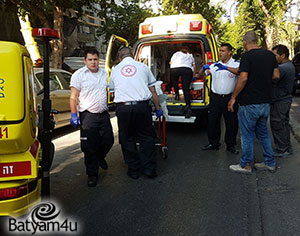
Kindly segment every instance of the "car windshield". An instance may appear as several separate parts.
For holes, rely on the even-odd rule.
[[[71,80],[71,75],[67,73],[61,73],[62,76],[69,85]]]

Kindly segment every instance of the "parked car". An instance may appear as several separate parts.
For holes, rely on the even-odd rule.
[[[294,84],[292,94],[296,94],[296,90],[299,89],[300,89],[300,52],[296,53],[296,54],[292,60],[293,65],[294,63],[295,69],[296,70]]]
[[[70,115],[70,107],[69,103],[70,93],[70,89],[69,87],[72,74],[66,71],[60,69],[56,69],[50,68],[49,78],[50,98],[52,101],[52,109],[57,110],[59,114],[55,114],[55,129],[60,127],[69,125]],[[35,80],[35,84],[37,89],[38,99],[38,104],[42,104],[43,95],[42,91],[44,82],[43,77],[43,68],[34,68]]]

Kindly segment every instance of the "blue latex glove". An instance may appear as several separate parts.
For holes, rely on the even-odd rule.
[[[215,71],[224,70],[228,70],[228,66],[226,66],[220,63],[213,64],[215,65],[213,66],[217,67],[219,68]]]
[[[204,71],[205,71],[211,67],[207,64],[205,64],[205,66],[204,64],[202,68],[203,70]]]
[[[71,115],[70,124],[75,128],[77,128],[80,124],[80,120],[78,116],[77,117],[77,112],[73,112],[75,113],[71,113]]]
[[[163,111],[160,109],[158,110],[156,110],[156,117],[159,118],[163,115]]]
[[[193,77],[192,80],[192,81],[196,81],[197,79],[197,77]]]

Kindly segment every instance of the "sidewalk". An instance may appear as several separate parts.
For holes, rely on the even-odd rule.
[[[293,101],[290,112],[290,122],[292,130],[292,134],[299,143],[300,143],[300,96],[299,94],[293,97]]]
[[[300,94],[295,96],[294,96],[290,114],[290,122],[292,130],[291,141],[293,149],[293,155],[287,158],[277,158],[277,164],[278,170],[273,174],[267,172],[261,171],[260,172],[256,171],[257,175],[256,174],[258,196],[261,219],[262,232],[263,236],[300,235],[300,227],[299,223],[300,219],[300,153]]]

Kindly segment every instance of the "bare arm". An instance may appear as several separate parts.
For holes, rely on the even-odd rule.
[[[205,74],[203,70],[203,68],[201,68],[198,74],[200,78],[201,77],[206,75]]]
[[[274,69],[273,72],[272,80],[275,81],[279,80],[280,76],[280,72],[278,67]]]
[[[152,97],[154,105],[156,110],[159,110],[160,109],[160,105],[158,96],[155,89],[155,86],[151,86],[153,87],[149,87],[151,94],[152,92]]]
[[[248,79],[248,72],[241,72],[240,75],[239,79],[238,79],[233,92],[230,100],[228,104],[228,111],[234,112],[232,111],[234,111],[233,107],[236,101],[236,99],[240,92],[242,91],[246,84]]]
[[[193,65],[193,77],[195,77],[196,73],[196,67],[194,63]]]
[[[72,113],[78,112],[77,111],[77,106],[78,102],[79,92],[76,88],[72,87],[71,86],[70,101],[70,108]]]

